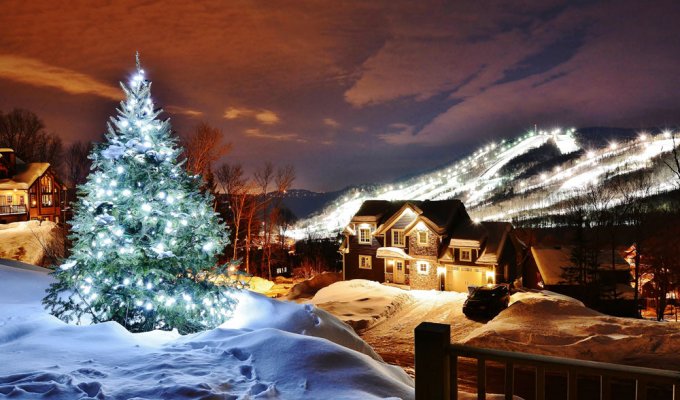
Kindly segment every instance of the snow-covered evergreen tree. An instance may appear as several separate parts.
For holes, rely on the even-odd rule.
[[[96,146],[90,156],[93,166],[87,182],[79,188],[79,197],[74,209],[71,256],[53,273],[56,279],[43,302],[54,315],[65,321],[89,319],[96,322],[115,320],[132,331],[165,330],[177,329],[183,333],[214,327],[228,318],[234,305],[231,288],[213,284],[205,275],[223,272],[224,266],[216,266],[217,257],[228,242],[227,228],[211,209],[212,196],[200,192],[201,177],[188,175],[179,159],[181,150],[172,136],[169,121],[160,121],[150,96],[150,86],[137,59],[137,71],[128,86],[121,84],[126,97],[118,111],[118,116],[111,119],[105,143]]]

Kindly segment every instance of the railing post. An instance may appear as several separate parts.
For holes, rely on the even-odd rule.
[[[449,400],[451,391],[450,372],[450,325],[426,322],[422,322],[415,328],[415,400]]]

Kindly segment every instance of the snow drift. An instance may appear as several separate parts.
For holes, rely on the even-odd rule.
[[[678,323],[640,320],[607,316],[585,307],[580,301],[550,292],[540,293],[517,293],[512,296],[510,307],[501,313],[489,323],[474,330],[463,340],[463,344],[488,348],[526,352],[565,357],[648,367],[680,370],[680,332]]]
[[[396,287],[387,286],[373,281],[358,280],[340,281],[322,289],[312,298],[311,303],[331,313],[358,331],[369,329],[376,324],[391,316],[406,304],[412,302],[413,298],[409,292]]]
[[[0,258],[16,260],[35,265],[42,265],[44,260],[50,256],[49,252],[56,252],[55,256],[63,256],[63,237],[56,223],[49,221],[34,221],[17,222],[6,224],[0,224]]]
[[[220,398],[229,399],[274,398],[292,399],[413,398],[413,381],[399,368],[385,364],[351,329],[327,313],[308,305],[279,302],[248,291],[242,291],[235,318],[219,328],[186,336],[161,331],[133,334],[114,322],[85,326],[68,325],[43,311],[40,301],[51,278],[44,269],[23,264],[1,261],[0,267],[0,396],[26,398]]]

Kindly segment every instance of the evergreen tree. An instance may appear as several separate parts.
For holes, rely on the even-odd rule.
[[[121,84],[126,96],[119,109],[117,117],[111,118],[105,143],[95,146],[90,156],[93,166],[86,183],[79,187],[79,197],[74,209],[71,257],[53,272],[57,282],[52,284],[43,302],[54,315],[65,321],[116,321],[132,331],[166,330],[177,329],[183,334],[217,326],[229,317],[235,301],[231,295],[232,288],[216,286],[207,276],[223,273],[226,266],[216,266],[217,257],[228,243],[227,227],[218,219],[212,208],[213,199],[209,192],[200,193],[200,176],[187,174],[179,157],[181,150],[171,132],[170,123],[157,118],[161,110],[155,110],[150,95],[150,86],[137,59],[137,72],[128,85]]]

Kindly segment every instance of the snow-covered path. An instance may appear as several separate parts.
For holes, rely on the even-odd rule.
[[[397,312],[382,322],[359,334],[388,363],[398,365],[405,369],[409,374],[413,376],[414,354],[414,329],[423,321],[451,324],[452,332],[452,341],[460,341],[475,329],[484,324],[467,319],[462,312],[463,303],[466,297],[464,294],[452,292],[422,291],[410,291],[413,301],[405,305]]]

